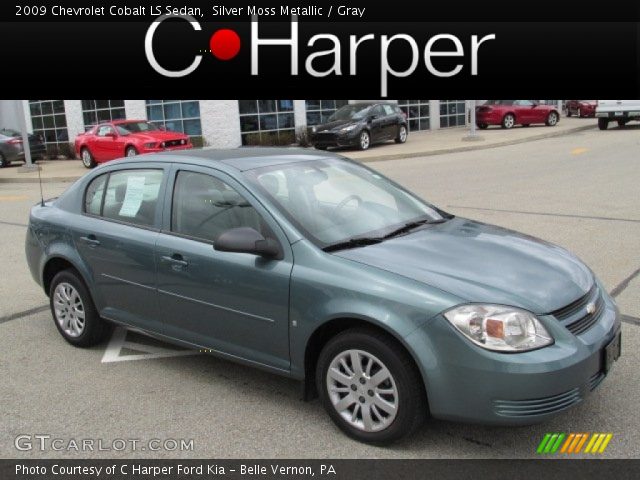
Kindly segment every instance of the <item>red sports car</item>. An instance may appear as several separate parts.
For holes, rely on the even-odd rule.
[[[101,163],[122,157],[167,150],[180,150],[193,148],[189,136],[182,133],[164,130],[151,123],[141,120],[119,120],[97,124],[85,133],[79,134],[75,140],[75,150],[86,168],[93,168],[97,163]]]
[[[595,117],[595,113],[597,104],[597,100],[567,100],[566,104],[567,114],[568,117],[575,115],[579,117]]]
[[[548,126],[555,126],[558,122],[560,118],[558,109],[553,105],[543,105],[531,100],[489,100],[483,105],[476,107],[476,123],[479,128],[484,129],[491,125],[499,125],[503,128],[509,129],[518,124],[522,125],[526,127],[532,124],[545,124]]]

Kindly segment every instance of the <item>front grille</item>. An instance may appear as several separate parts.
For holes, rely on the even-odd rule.
[[[183,140],[179,139],[175,140],[169,140],[164,142],[165,148],[167,148],[179,146],[181,145]]]
[[[578,387],[561,394],[536,399],[522,400],[494,400],[494,410],[497,415],[509,417],[526,417],[549,414],[563,410],[581,402],[582,398],[580,394],[580,390]]]
[[[551,313],[556,318],[574,335],[579,335],[585,332],[597,322],[601,315],[604,308],[604,300],[601,293],[595,283],[588,293],[566,306]],[[593,312],[587,312],[587,306],[593,302],[595,308]]]

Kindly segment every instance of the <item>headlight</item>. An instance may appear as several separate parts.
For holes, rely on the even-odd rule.
[[[181,145],[185,145],[186,144],[186,140],[184,139],[183,138],[180,142]]]
[[[357,126],[356,124],[352,124],[354,125],[349,125],[339,130],[342,132],[348,132],[353,130],[358,127]]]
[[[144,146],[146,148],[154,148],[156,145],[156,143],[145,143]]]
[[[311,131],[313,133],[315,133],[317,131],[317,127],[316,126],[312,126]]]
[[[516,308],[497,305],[480,305],[474,304],[456,307],[444,313],[445,318],[474,343],[488,350],[504,352],[520,352],[536,349],[553,343],[553,338],[535,316],[529,312]]]

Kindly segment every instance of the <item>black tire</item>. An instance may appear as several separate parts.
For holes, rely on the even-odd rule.
[[[557,112],[555,111],[551,111],[548,115],[545,121],[545,125],[548,126],[556,126],[559,120],[559,116]]]
[[[328,147],[326,146],[315,145],[314,148],[320,150],[327,150]]]
[[[607,130],[609,122],[610,121],[606,118],[598,118],[598,128],[601,130]]]
[[[80,152],[81,160],[85,168],[91,169],[95,167],[96,165],[95,159],[90,151],[87,147],[83,147]]]
[[[56,327],[65,340],[72,345],[78,347],[89,347],[101,343],[106,337],[111,330],[111,326],[100,318],[88,290],[83,281],[74,270],[68,269],[57,273],[51,283],[49,292],[50,306],[54,323]],[[64,330],[60,323],[56,314],[56,308],[54,304],[57,300],[56,295],[56,288],[61,284],[67,284],[74,288],[80,298],[82,310],[84,313],[84,325],[81,333],[77,336],[73,336]]]
[[[362,130],[358,138],[358,148],[361,150],[366,150],[370,147],[371,143],[371,138],[370,134],[368,130]],[[366,137],[366,142],[365,140]]]
[[[332,338],[323,348],[318,359],[316,374],[316,386],[323,406],[336,425],[351,438],[367,443],[382,445],[391,443],[414,432],[423,424],[428,412],[427,399],[421,376],[413,360],[401,346],[392,338],[380,332],[364,328],[355,328],[343,332]],[[397,414],[388,426],[378,431],[365,431],[356,427],[343,418],[333,405],[327,387],[327,374],[332,361],[341,353],[354,348],[374,356],[381,361],[391,374],[397,388]]]
[[[128,146],[125,150],[125,157],[128,157],[137,156],[139,152],[137,150],[134,146]]]
[[[501,125],[503,129],[512,129],[515,124],[515,117],[513,114],[509,113],[503,117]]]
[[[8,167],[9,162],[7,162],[6,158],[1,152],[0,155],[0,168],[5,168],[7,165]]]
[[[626,126],[627,122],[624,120],[617,120],[617,124],[619,128],[624,128]]]
[[[395,143],[401,144],[405,143],[408,137],[408,131],[406,125],[400,125],[398,129],[398,132],[396,138],[394,139]]]
[[[480,123],[476,125],[481,129],[483,129],[483,130],[488,128],[488,124],[486,123]]]
[[[570,108],[567,108],[566,116],[569,117],[573,116],[572,115]]]

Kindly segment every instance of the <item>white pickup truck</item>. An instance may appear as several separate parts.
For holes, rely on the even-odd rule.
[[[600,130],[606,130],[610,121],[616,121],[620,127],[624,127],[629,121],[634,120],[640,121],[640,100],[597,100],[596,112],[595,115],[598,120],[598,126]]]

